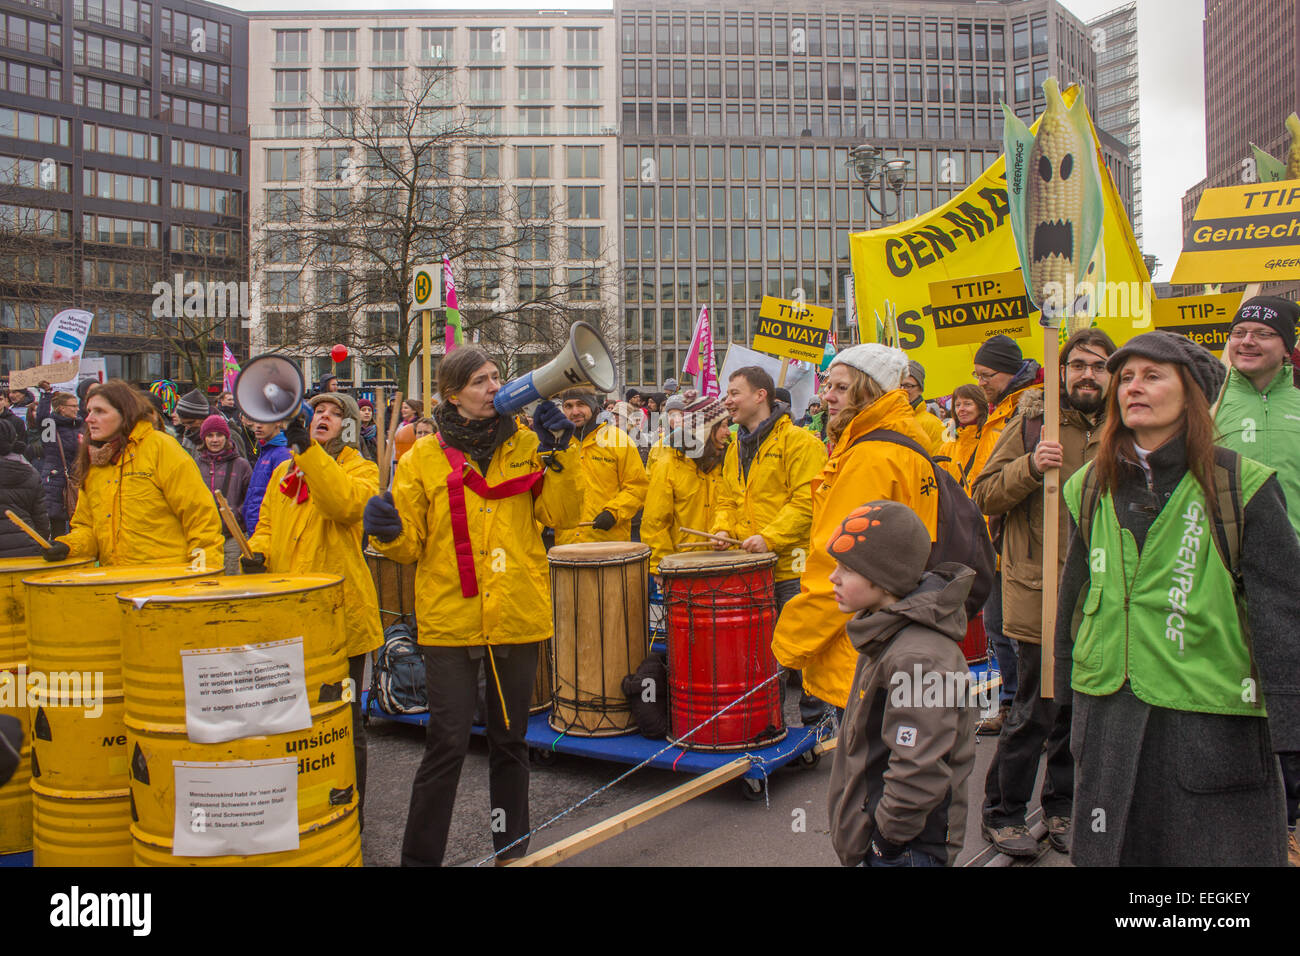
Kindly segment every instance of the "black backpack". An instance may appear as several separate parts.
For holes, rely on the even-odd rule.
[[[394,715],[428,713],[425,664],[422,653],[409,626],[400,620],[384,630],[384,645],[378,650],[371,681],[371,691],[367,700],[367,717],[373,704],[383,713]]]
[[[983,515],[973,501],[961,488],[948,472],[938,467],[923,448],[911,438],[889,429],[878,429],[858,438],[854,445],[866,441],[888,442],[910,449],[930,462],[938,495],[937,538],[932,547],[927,570],[946,562],[954,562],[967,566],[976,573],[965,605],[968,617],[973,617],[983,606],[992,590],[995,572],[995,556]]]
[[[669,729],[668,712],[668,700],[667,663],[663,654],[652,653],[646,657],[633,674],[625,676],[622,681],[622,690],[627,698],[639,732],[642,736],[652,739],[664,739]]]

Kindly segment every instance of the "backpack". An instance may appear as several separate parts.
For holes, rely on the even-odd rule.
[[[1244,597],[1244,582],[1241,575],[1240,562],[1244,529],[1243,506],[1241,498],[1241,456],[1235,454],[1230,466],[1215,461],[1214,474],[1218,514],[1214,519],[1214,542],[1221,560],[1230,574],[1237,597]],[[1078,529],[1083,541],[1090,546],[1092,520],[1101,497],[1101,491],[1095,469],[1089,464],[1082,480]]]
[[[621,683],[622,691],[627,698],[639,733],[644,737],[652,739],[664,739],[669,729],[668,708],[669,693],[667,678],[667,663],[663,654],[652,653],[643,660],[634,673],[624,677]],[[651,690],[651,694],[644,693],[647,689]],[[648,702],[646,696],[652,697]]]
[[[399,621],[384,629],[384,644],[378,651],[372,674],[371,691],[367,700],[367,717],[373,704],[383,713],[394,715],[424,713],[428,712],[425,661],[411,629],[406,623]]]
[[[927,570],[946,562],[954,562],[967,566],[976,573],[965,605],[968,617],[973,617],[983,606],[992,590],[995,571],[995,557],[983,515],[973,501],[961,488],[948,472],[936,466],[933,460],[918,443],[904,435],[888,429],[877,429],[858,439],[853,445],[866,441],[888,442],[910,449],[930,463],[937,487],[938,496],[937,537],[926,566]]]

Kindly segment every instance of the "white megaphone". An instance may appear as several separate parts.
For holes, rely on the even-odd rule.
[[[296,362],[278,355],[265,354],[252,358],[238,374],[234,386],[234,398],[240,412],[255,422],[272,423],[294,417],[299,412],[305,392],[304,380]]]
[[[499,413],[505,415],[512,414],[539,400],[549,398],[570,388],[589,385],[597,392],[610,392],[616,385],[614,360],[598,331],[588,323],[579,321],[572,326],[568,345],[549,363],[509,382],[498,391],[494,399],[494,406]]]

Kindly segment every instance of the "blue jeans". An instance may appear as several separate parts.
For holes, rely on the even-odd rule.
[[[913,849],[909,847],[899,856],[891,860],[876,855],[873,851],[869,851],[860,866],[878,868],[929,867],[942,867],[947,865],[924,851]]]
[[[992,590],[983,608],[983,618],[989,647],[995,658],[1001,675],[1000,704],[1009,706],[1014,698],[1018,687],[1017,668],[1018,643],[1003,633],[1003,617],[1002,578],[1000,570],[995,576]]]

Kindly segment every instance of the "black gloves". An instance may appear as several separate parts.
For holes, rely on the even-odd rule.
[[[907,848],[907,844],[896,844],[890,841],[877,832],[871,843],[871,849],[874,854],[885,860],[896,860]]]
[[[399,514],[394,505],[391,492],[385,492],[381,495],[373,496],[368,500],[363,513],[363,528],[366,533],[381,542],[387,543],[401,535],[403,526]]]
[[[286,443],[291,450],[299,454],[308,450],[311,444],[310,434],[305,422],[299,417],[294,419],[285,430]]]
[[[70,552],[70,548],[65,542],[54,541],[51,546],[43,551],[43,556],[44,560],[51,562],[61,561],[67,558]]]
[[[261,552],[254,552],[251,557],[240,556],[240,563],[243,573],[250,574],[264,573],[267,569],[266,564],[267,559],[265,554]]]
[[[563,450],[567,447],[574,430],[574,426],[554,403],[549,401],[541,401],[536,407],[533,418],[533,427],[539,438],[539,451],[544,452]],[[558,439],[555,433],[559,433]]]
[[[615,515],[608,510],[603,510],[593,519],[592,526],[597,530],[604,531],[608,531],[615,525],[617,520]]]

